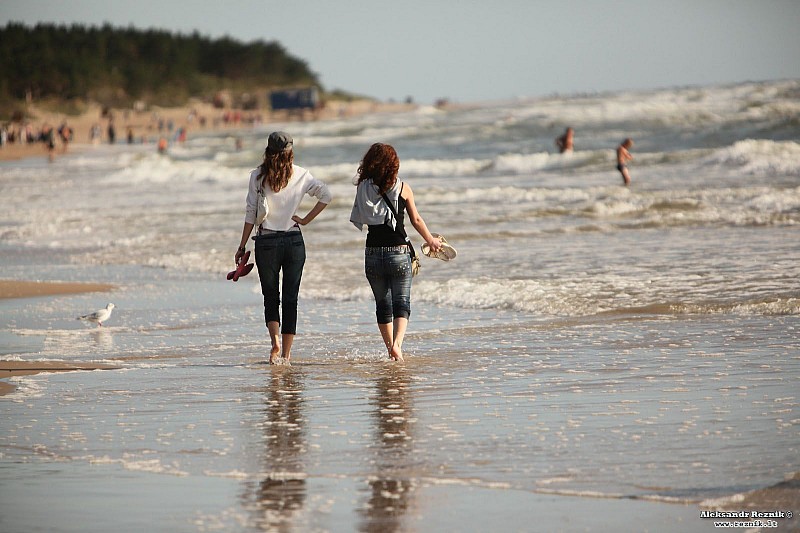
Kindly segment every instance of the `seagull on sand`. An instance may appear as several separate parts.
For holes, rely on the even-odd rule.
[[[103,322],[109,319],[115,306],[113,303],[109,303],[106,308],[98,310],[92,313],[78,317],[78,320],[81,320],[90,322],[94,322],[98,324],[98,326],[102,326],[102,322]]]

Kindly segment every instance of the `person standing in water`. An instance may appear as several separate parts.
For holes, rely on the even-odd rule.
[[[563,135],[556,138],[555,143],[558,148],[560,153],[571,153],[573,150],[574,130],[570,127],[568,127]]]
[[[629,185],[631,180],[627,166],[627,162],[633,158],[629,151],[633,146],[634,144],[631,138],[627,138],[616,148],[617,162],[617,170],[621,173],[625,186]]]
[[[394,148],[388,144],[374,143],[360,162],[356,178],[357,191],[349,220],[361,231],[366,224],[368,228],[365,249],[365,273],[371,287],[376,303],[376,316],[379,330],[390,357],[393,361],[403,361],[402,346],[411,311],[410,301],[412,277],[412,262],[409,247],[405,240],[404,213],[408,214],[409,221],[434,252],[441,248],[441,240],[431,234],[417,209],[412,188],[398,178],[400,161]],[[392,202],[392,209],[387,205],[387,201]]]
[[[255,255],[264,301],[265,320],[271,342],[269,363],[290,365],[291,350],[296,333],[298,298],[302,274],[306,258],[306,251],[300,227],[309,224],[331,203],[332,197],[326,184],[312,176],[308,170],[294,164],[293,139],[285,132],[273,132],[269,137],[262,164],[251,172],[246,203],[246,214],[240,244],[235,255],[235,262],[237,266],[245,253],[247,241],[255,226],[258,210],[259,191],[266,198],[267,212],[266,217],[258,227],[255,242]],[[319,199],[314,207],[302,218],[295,214],[305,194]],[[279,290],[279,280],[282,272],[282,284]],[[281,299],[280,289],[284,292]]]

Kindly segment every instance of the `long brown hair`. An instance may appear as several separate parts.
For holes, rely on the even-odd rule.
[[[394,186],[397,180],[397,175],[400,163],[396,151],[391,145],[380,143],[375,143],[370,148],[362,160],[358,168],[356,186],[363,181],[369,179],[379,188],[379,192],[383,194]]]
[[[262,185],[268,184],[271,190],[276,193],[285,188],[293,172],[293,150],[289,150],[276,153],[271,152],[265,149],[263,161],[259,168],[259,174],[258,179],[263,180]]]

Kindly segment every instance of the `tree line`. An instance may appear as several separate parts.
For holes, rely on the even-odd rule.
[[[306,62],[289,54],[278,42],[255,41],[243,43],[227,37],[212,40],[195,32],[190,35],[175,34],[159,30],[140,30],[132,28],[115,28],[107,24],[101,27],[71,26],[44,24],[28,27],[18,23],[10,23],[0,30],[0,98],[11,100],[58,98],[92,100],[109,105],[127,104],[135,100],[147,100],[162,104],[180,104],[190,97],[208,97],[223,89],[241,91],[302,85],[321,87],[317,75],[310,70]]]

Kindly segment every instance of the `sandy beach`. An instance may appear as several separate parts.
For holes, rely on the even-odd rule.
[[[83,145],[49,162],[41,156],[1,161],[0,286],[0,523],[1,531],[296,531],[363,532],[513,531],[708,532],[720,529],[710,511],[796,513],[800,508],[799,302],[797,297],[800,152],[794,122],[775,118],[796,103],[797,83],[550,98],[456,109],[354,110],[311,122],[267,120],[260,126],[225,126],[191,129],[187,140],[159,155],[153,143]],[[269,347],[257,270],[235,283],[226,279],[241,232],[247,177],[262,155],[266,128],[292,132],[301,164],[328,184],[335,200],[303,233],[307,251],[292,367],[266,365]],[[349,223],[355,169],[367,146],[380,139],[397,145],[402,171],[431,230],[444,234],[459,254],[452,262],[422,257],[422,270],[412,283],[412,316],[404,347],[405,365],[388,363],[375,322],[374,300],[364,276],[364,235]],[[638,131],[630,187],[622,187],[612,151],[625,131]],[[565,116],[576,127],[576,152],[557,154],[553,141]],[[740,531],[797,531],[797,517],[775,519],[772,525],[725,528]],[[102,327],[75,319],[112,303],[117,307]],[[145,134],[153,117],[139,116]],[[175,110],[175,125],[191,111]]]
[[[121,367],[104,364],[94,363],[59,362],[55,361],[34,362],[6,361],[0,359],[0,379],[4,379],[15,376],[33,375],[41,373],[79,371],[119,369]],[[15,391],[15,386],[5,381],[0,381],[0,396]]]
[[[53,295],[68,294],[73,294],[85,292],[101,292],[113,290],[114,286],[109,284],[95,283],[52,282],[10,280],[0,280],[0,299],[9,298],[24,298]]]
[[[98,104],[87,104],[85,111],[77,115],[48,111],[33,105],[28,107],[26,123],[37,133],[46,125],[56,128],[65,123],[73,130],[73,140],[66,146],[56,134],[56,147],[53,151],[54,157],[108,142],[108,125],[112,116],[115,127],[117,143],[127,143],[129,131],[134,144],[151,144],[155,147],[162,136],[171,143],[179,128],[184,128],[189,136],[202,132],[225,131],[233,133],[271,122],[287,122],[351,117],[371,113],[392,113],[408,111],[415,108],[414,104],[380,102],[368,100],[357,100],[352,102],[330,101],[320,110],[291,114],[286,111],[219,109],[208,103],[193,101],[183,106],[175,107],[151,106],[148,110],[138,111],[127,109],[110,109],[106,115]],[[43,142],[24,143],[16,142],[0,146],[0,161],[18,160],[30,157],[48,157],[49,151]],[[91,139],[91,132],[94,126],[99,127],[100,138]],[[12,123],[15,128],[20,126]]]
[[[109,284],[93,283],[78,283],[0,280],[0,299],[40,297],[95,292],[103,292],[112,290],[114,286]],[[29,362],[0,359],[0,380],[15,376],[32,375],[44,372],[58,372],[84,370],[94,370],[120,368],[106,364],[50,361]],[[16,387],[7,381],[0,381],[0,391],[0,396],[13,392]]]

